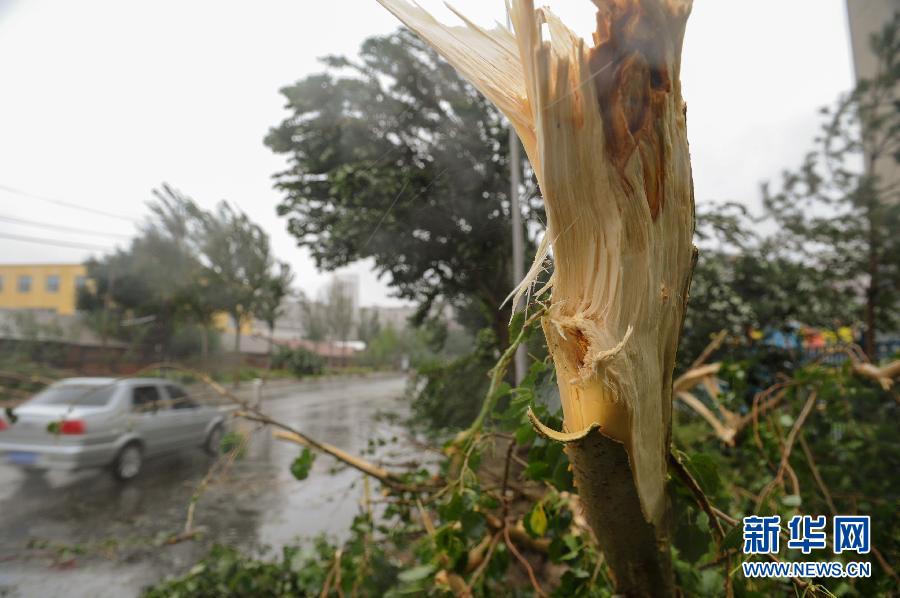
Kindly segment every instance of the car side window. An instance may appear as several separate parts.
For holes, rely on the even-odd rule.
[[[151,385],[145,386],[137,386],[132,388],[132,400],[133,410],[139,412],[152,412],[160,407],[159,401],[160,397],[158,387]]]
[[[171,403],[172,409],[188,409],[197,407],[197,405],[194,401],[190,399],[186,392],[180,387],[173,385],[166,385],[166,390],[169,396]]]

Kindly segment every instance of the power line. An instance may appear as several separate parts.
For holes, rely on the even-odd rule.
[[[3,215],[0,215],[0,221],[2,221],[48,229],[74,233],[118,238],[121,239],[130,239],[132,236],[102,231],[70,227],[48,223],[17,218]]]
[[[118,214],[108,212],[71,202],[64,201],[34,194],[1,184],[0,189],[18,195],[51,203],[65,207],[92,213],[122,220],[133,223],[137,223],[136,219]]]
[[[112,247],[89,244],[60,241],[52,239],[26,236],[14,235],[0,232],[0,239],[6,239],[18,241],[36,243],[44,245],[53,245],[70,248],[86,249],[108,251],[112,249]]]

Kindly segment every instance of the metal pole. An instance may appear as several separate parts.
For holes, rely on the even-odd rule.
[[[514,129],[510,123],[509,136],[510,189],[510,204],[512,235],[512,256],[513,286],[518,285],[524,277],[524,237],[521,212],[519,203],[521,168],[520,142]],[[516,384],[520,383],[527,373],[527,358],[525,346],[521,345],[517,348],[514,359],[514,371]],[[513,307],[514,312],[521,310],[524,302],[520,299]],[[511,29],[510,15],[507,7],[507,26]]]
[[[524,278],[524,245],[522,219],[519,203],[519,195],[521,162],[519,140],[513,128],[510,126],[510,166],[511,170],[510,195],[510,201],[512,232],[513,285],[517,285]],[[525,346],[519,344],[514,357],[515,380],[518,385],[527,374],[527,358]],[[519,299],[513,307],[514,312],[523,309],[523,300]]]

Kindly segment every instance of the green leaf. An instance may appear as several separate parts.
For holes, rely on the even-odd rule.
[[[444,552],[453,562],[464,557],[467,553],[467,546],[459,532],[452,523],[439,528],[435,537],[435,544],[439,551]]]
[[[562,450],[562,445],[559,445],[560,449],[556,457],[556,463],[553,469],[550,480],[554,486],[561,491],[574,491],[573,475],[570,469],[570,464],[566,455]]]
[[[722,543],[722,550],[729,550],[737,547],[741,545],[743,538],[743,529],[741,525],[735,525],[726,533]]]
[[[292,463],[290,469],[295,478],[302,481],[308,477],[316,455],[307,448],[304,448],[301,453]]]
[[[515,435],[516,442],[520,445],[526,445],[532,441],[536,436],[532,425],[529,421],[523,424],[516,430]]]
[[[527,521],[526,529],[533,537],[543,537],[546,533],[548,524],[548,520],[544,509],[542,503],[537,503],[532,509],[526,521]]]
[[[445,504],[439,507],[439,513],[442,519],[446,521],[454,521],[459,520],[465,508],[462,495],[458,492],[453,494]]]
[[[223,435],[220,444],[220,450],[224,453],[230,453],[240,447],[244,440],[243,435],[237,432],[230,431]],[[239,458],[244,456],[244,450],[239,450],[237,456]]]
[[[512,318],[509,325],[509,336],[510,340],[515,340],[520,333],[525,322],[525,311],[522,310],[515,313]]]
[[[502,382],[495,391],[494,396],[494,400],[498,401],[508,395],[511,391],[511,386],[506,382]]]
[[[692,517],[688,516],[679,521],[676,530],[674,538],[674,542],[682,557],[689,562],[696,562],[705,554],[709,551],[711,538],[708,527],[708,525],[704,525],[696,516]]]
[[[686,458],[684,462],[685,466],[698,483],[705,493],[712,495],[716,494],[721,486],[721,481],[718,474],[718,468],[714,459],[707,454],[699,453]]]
[[[541,480],[549,473],[550,467],[546,462],[540,461],[530,461],[529,464],[523,472],[526,477],[533,480]]]
[[[500,504],[498,500],[488,494],[483,494],[479,496],[478,502],[479,506],[491,510],[499,508]]]
[[[459,520],[464,534],[468,537],[474,539],[479,539],[484,535],[486,527],[486,523],[483,515],[476,511],[472,510],[468,510],[463,512]]]
[[[424,580],[433,574],[436,568],[433,564],[424,564],[406,570],[397,575],[398,580],[405,583],[411,583]]]
[[[784,496],[781,500],[782,504],[789,507],[798,507],[802,504],[802,500],[800,495],[793,494]]]
[[[47,424],[46,429],[48,433],[55,434],[59,434],[60,432],[61,422],[57,421],[52,421]]]
[[[573,552],[578,552],[581,546],[578,539],[574,534],[568,534],[563,537],[564,544]]]
[[[550,553],[551,558],[558,562],[570,560],[577,558],[581,552],[582,548],[577,539],[571,534],[567,534],[561,538],[556,538],[551,542]]]

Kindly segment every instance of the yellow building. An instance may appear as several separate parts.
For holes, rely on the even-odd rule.
[[[63,315],[73,314],[76,310],[78,289],[86,283],[86,267],[82,264],[49,264],[23,265],[0,265],[0,309],[47,309]]]

